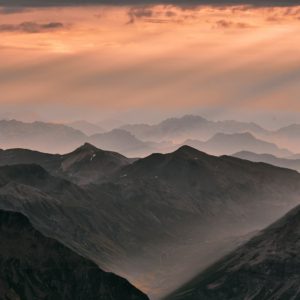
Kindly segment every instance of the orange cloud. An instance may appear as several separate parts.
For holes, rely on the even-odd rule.
[[[138,109],[157,109],[167,111],[171,109],[178,111],[204,107],[223,107],[229,109],[242,108],[246,110],[265,108],[284,110],[300,110],[300,105],[298,100],[299,80],[298,74],[295,70],[300,67],[300,43],[296,38],[300,33],[299,20],[300,8],[255,8],[246,6],[230,7],[220,7],[204,6],[185,9],[169,5],[155,5],[157,6],[115,7],[106,6],[63,8],[44,8],[1,15],[2,27],[0,46],[0,87],[1,91],[0,106],[12,109],[13,105],[20,107],[24,106],[42,111],[63,111],[71,107],[83,108],[92,114],[100,111]],[[53,31],[50,24],[56,24]]]

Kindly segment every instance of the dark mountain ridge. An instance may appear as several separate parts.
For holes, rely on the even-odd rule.
[[[285,216],[279,220],[233,252],[213,265],[180,289],[165,299],[172,300],[196,300],[200,299],[207,300],[241,300],[245,299],[262,300],[267,300],[300,299],[300,294],[299,287],[300,279],[299,275],[300,259],[299,253],[300,247],[300,205],[291,211]]]
[[[84,184],[103,180],[119,168],[134,161],[133,159],[129,159],[119,153],[108,151],[103,151],[88,143],[86,143],[72,152],[63,155],[43,153],[36,151],[21,149],[9,149],[0,151],[0,166],[20,164],[38,164],[54,175],[60,176],[71,180],[77,183]]]
[[[55,300],[59,299],[70,300],[76,299],[80,300],[84,300],[88,299],[93,300],[147,300],[147,296],[142,293],[129,284],[126,280],[113,274],[102,271],[92,262],[80,256],[55,240],[46,237],[32,227],[29,221],[26,217],[19,213],[0,210],[0,299],[11,300],[24,300],[41,299]]]
[[[39,230],[60,241],[97,263],[101,268],[121,275],[156,299],[170,292],[232,249],[244,239],[240,237],[268,225],[299,202],[300,176],[297,172],[260,163],[255,163],[227,156],[217,157],[209,155],[187,146],[183,146],[174,152],[166,154],[154,154],[126,165],[119,167],[102,181],[80,187],[64,179],[49,174],[41,175],[35,169],[40,167],[32,166],[33,170],[25,166],[13,166],[0,168],[0,178],[8,178],[5,185],[0,186],[0,206],[5,209],[11,209],[25,213]],[[90,151],[94,149],[91,145],[84,145],[83,150],[92,158]],[[32,178],[25,172],[37,174],[37,178]],[[17,168],[24,168],[23,172]]]

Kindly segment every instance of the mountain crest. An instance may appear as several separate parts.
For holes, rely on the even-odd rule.
[[[209,155],[204,152],[200,151],[192,147],[187,145],[184,145],[180,147],[175,151],[174,150],[173,154],[180,154],[184,155],[203,156],[203,155],[207,156]]]
[[[75,150],[75,152],[84,150],[84,151],[88,150],[95,151],[99,151],[100,149],[90,143],[86,142],[84,144]]]

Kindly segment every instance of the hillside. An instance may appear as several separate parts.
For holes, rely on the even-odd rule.
[[[299,254],[300,246],[300,207],[298,206],[281,219],[250,240],[250,241],[216,263],[166,299],[171,300],[235,300],[252,299],[267,300],[300,299],[300,294],[299,287],[300,279],[299,274],[300,258]]]
[[[126,280],[113,274],[102,271],[95,264],[72,251],[60,243],[44,236],[34,228],[26,217],[18,213],[0,210],[0,236],[1,240],[0,249],[0,299],[12,300],[23,299],[21,300],[44,299],[57,299],[72,300],[76,299],[105,300],[148,300],[147,296],[142,293],[129,284]]]

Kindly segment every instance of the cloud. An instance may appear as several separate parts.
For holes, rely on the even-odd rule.
[[[185,6],[190,5],[192,6],[204,4],[209,5],[237,5],[241,4],[259,6],[296,6],[300,4],[298,0],[189,0],[187,5],[187,0],[9,0],[11,1],[4,0],[0,0],[0,6],[5,7],[46,7],[67,6],[90,5],[104,4],[111,5],[134,5],[157,4],[168,4],[183,5]]]
[[[172,5],[162,5],[158,6],[150,5],[145,5],[143,6],[134,6],[129,9],[128,14],[129,20],[126,24],[132,24],[137,21],[141,21],[151,23],[180,23],[187,19],[195,18],[193,10],[189,10],[185,8]]]
[[[135,8],[131,8],[128,13],[129,18],[129,22],[127,23],[131,24],[134,23],[136,19],[143,18],[149,18],[153,17],[154,13],[154,12],[151,8],[145,7],[133,7]]]
[[[54,22],[46,23],[26,22],[22,22],[24,23],[16,24],[0,24],[0,32],[21,32],[32,33],[36,33],[54,30],[60,29],[64,27],[64,23]]]
[[[246,23],[240,22],[236,22],[225,20],[218,20],[213,27],[218,28],[225,28],[223,29],[236,28],[240,29],[247,28],[251,28],[252,26]]]
[[[13,14],[22,12],[26,10],[27,12],[27,9],[23,7],[15,6],[5,6],[1,8],[0,9],[0,14]]]

